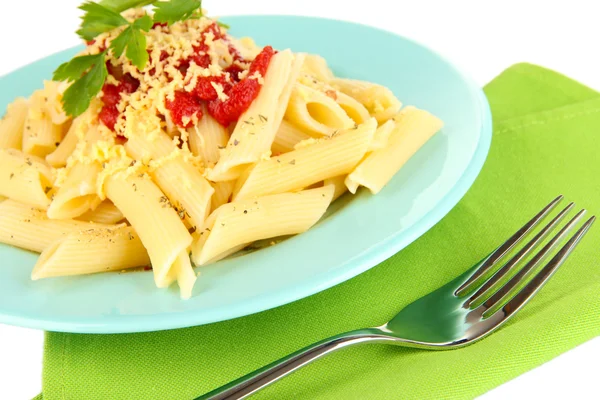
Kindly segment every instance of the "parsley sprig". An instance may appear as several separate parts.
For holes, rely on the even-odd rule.
[[[201,0],[173,0],[169,1],[158,1],[154,3],[155,9],[154,19],[158,22],[163,23],[167,23],[170,25],[179,21],[183,21],[192,18],[198,18],[202,16],[201,5]]]
[[[77,57],[68,62],[63,64],[54,72],[53,79],[57,81],[68,81],[74,83],[63,93],[63,109],[69,115],[75,117],[83,113],[89,106],[92,100],[101,90],[108,74],[107,68],[105,62],[106,51],[95,55],[90,55]]]
[[[145,68],[149,60],[145,33],[151,29],[154,23],[165,23],[171,25],[177,22],[189,19],[202,17],[202,0],[101,0],[97,3],[89,0],[82,4],[79,8],[85,12],[77,34],[86,41],[91,41],[100,34],[124,27],[123,31],[111,42],[110,48],[98,54],[77,57],[68,62],[63,64],[54,72],[53,80],[73,82],[63,95],[63,108],[68,115],[75,117],[83,113],[89,106],[92,100],[102,89],[108,75],[106,64],[106,58],[110,52],[114,57],[120,57],[125,53],[126,58],[141,71]],[[154,8],[154,18],[145,15],[131,22],[124,18],[121,13],[132,8],[144,7],[152,4]]]

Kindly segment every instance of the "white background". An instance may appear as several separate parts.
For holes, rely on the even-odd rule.
[[[446,1],[422,0],[417,1],[391,0],[336,1],[320,0],[205,0],[203,4],[214,15],[247,14],[297,14],[327,17],[355,21],[384,28],[415,39],[447,56],[483,85],[511,64],[523,61],[537,63],[559,71],[600,90],[600,26],[594,0],[549,1],[509,0],[468,1],[464,0]],[[2,0],[0,29],[0,76],[30,62],[78,43],[74,32],[78,24],[76,7],[83,0]],[[600,357],[600,337],[484,395],[483,400],[553,398],[599,399],[598,364]],[[0,325],[0,399],[13,400],[30,399],[41,390],[43,332]]]

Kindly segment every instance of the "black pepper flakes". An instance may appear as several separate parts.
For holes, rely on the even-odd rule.
[[[240,142],[236,139],[235,138],[233,143],[235,145],[233,146],[237,146]]]
[[[359,125],[356,123],[355,122],[353,129],[356,129],[354,130],[358,129]]]
[[[244,210],[244,214],[247,214],[248,212],[248,210]]]
[[[294,159],[290,161],[289,164],[291,165],[295,165],[296,164],[296,160]]]
[[[32,166],[32,162],[31,159],[27,158],[26,160],[26,164],[30,166]]]
[[[55,142],[55,147],[58,147],[60,144],[60,142]]]
[[[268,120],[269,119],[265,116],[261,114],[259,114],[259,119],[264,123],[266,123]]]
[[[13,178],[15,174],[13,173],[11,173],[9,177],[9,179],[13,179]]]

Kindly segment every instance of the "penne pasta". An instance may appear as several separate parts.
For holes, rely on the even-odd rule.
[[[71,155],[77,146],[79,139],[78,133],[84,123],[81,116],[74,120],[63,140],[55,150],[46,156],[46,161],[53,167],[58,168],[66,166],[67,160]]]
[[[272,153],[276,155],[294,150],[294,146],[300,142],[308,139],[311,137],[299,128],[284,119],[280,125],[271,148]]]
[[[384,148],[376,150],[366,157],[347,177],[345,183],[351,193],[355,193],[359,186],[365,186],[374,194],[378,193],[391,179],[398,170],[437,132],[442,128],[443,124],[441,120],[427,112],[413,107],[407,107],[397,116],[394,129],[390,135],[388,145]]]
[[[114,226],[102,227],[96,227],[70,233],[53,243],[43,251],[33,269],[31,276],[32,280],[55,277],[79,275],[116,271],[149,265],[150,260],[147,252],[133,228],[123,224]]]
[[[36,252],[41,252],[47,248],[54,242],[71,233],[97,228],[107,227],[106,225],[75,220],[49,220],[44,211],[22,203],[10,199],[0,202],[0,242],[8,244],[28,250]]]
[[[98,176],[102,170],[102,166],[101,162],[96,160],[84,157],[91,155],[94,151],[95,144],[101,139],[101,135],[97,128],[92,128],[87,133],[82,144],[80,151],[83,159],[76,160],[72,167],[67,172],[66,179],[61,184],[52,201],[48,210],[48,214],[49,218],[55,219],[76,218],[91,210],[93,210],[102,202],[97,193],[97,184]]]
[[[349,79],[335,78],[329,82],[333,87],[345,94],[352,97],[364,105],[372,116],[376,118],[380,124],[392,118],[399,112],[402,105],[401,103],[388,88],[373,83]]]
[[[306,74],[310,75],[322,82],[327,83],[335,77],[327,65],[326,60],[322,57],[318,55],[312,54],[308,54],[305,59],[304,63],[302,67],[302,72]]]
[[[43,112],[50,117],[52,123],[59,126],[67,122],[69,118],[63,109],[62,104],[62,93],[65,85],[61,83],[53,81],[44,81],[44,88],[41,92],[43,99]]]
[[[49,166],[42,160],[34,156],[25,155],[21,151],[10,148],[11,149],[0,149],[0,195],[33,206],[43,209],[47,208],[50,203],[47,193],[52,189],[52,173]]]
[[[285,193],[248,200],[235,201],[222,206],[211,214],[202,230],[196,233],[198,238],[192,246],[192,260],[195,265],[204,265],[217,258],[230,250],[257,240],[265,239],[279,236],[296,234],[306,231],[322,217],[330,203],[334,192],[333,185],[294,193]]]
[[[198,170],[191,164],[185,161],[182,153],[165,132],[159,132],[154,139],[141,135],[131,136],[125,146],[129,155],[139,161],[143,161],[144,157],[148,155],[157,163],[150,171],[150,175],[175,208],[182,220],[186,220],[192,228],[202,226],[209,211],[214,190]]]
[[[375,132],[373,139],[369,147],[368,152],[369,153],[375,150],[382,149],[388,145],[389,137],[393,130],[394,130],[395,124],[394,120],[390,120],[379,126]]]
[[[213,167],[219,160],[221,150],[225,148],[229,139],[229,134],[226,128],[220,125],[216,120],[206,113],[206,109],[204,107],[204,117],[200,120],[196,126],[187,129],[189,137],[189,147],[193,154],[201,157],[207,167]]]
[[[22,148],[25,153],[43,158],[57,149],[63,137],[63,130],[61,126],[53,123],[51,118],[45,110],[45,99],[42,91],[37,91],[31,98],[24,129],[23,134]]]
[[[365,106],[358,101],[352,97],[336,90],[333,95],[335,98],[335,100],[346,113],[356,124],[360,124],[364,123],[371,117],[368,111]]]
[[[212,197],[211,204],[211,212],[218,208],[222,205],[229,202],[235,185],[235,181],[226,181],[222,182],[211,183],[214,189],[214,193]]]
[[[326,139],[305,147],[260,162],[248,171],[246,179],[239,179],[234,190],[233,200],[257,197],[272,194],[301,189],[329,178],[346,174],[352,171],[365,154],[373,138],[377,125],[375,120],[371,119],[366,123],[348,131],[341,133],[330,139]]]
[[[319,90],[299,83],[294,86],[286,112],[285,116],[288,121],[297,126],[312,136],[317,137],[332,135],[336,131],[350,128],[356,124],[348,115],[344,109],[338,104],[334,98]]]
[[[271,146],[284,113],[280,109],[287,104],[294,83],[299,72],[302,60],[295,59],[290,50],[286,50],[278,53],[272,58],[269,69],[264,79],[264,84],[258,96],[252,103],[246,112],[241,115],[240,121],[236,126],[228,142],[227,146],[221,153],[219,161],[209,173],[208,178],[213,181],[226,181],[236,179],[248,164],[254,163],[264,157],[269,155]]]
[[[197,279],[197,276],[193,269],[187,249],[178,256],[172,268],[172,272],[176,279],[180,289],[180,297],[183,299],[187,299],[191,298],[194,285]]]
[[[20,150],[22,147],[22,141],[25,122],[28,110],[28,103],[26,99],[22,98],[18,98],[7,107],[6,113],[0,120],[0,148],[12,148]]]
[[[48,209],[48,216],[52,219],[63,219],[76,218],[81,216],[90,210],[94,209],[101,203],[101,199],[98,197],[96,185],[97,178],[102,169],[101,163],[96,162],[90,163],[76,163],[70,170],[66,180],[55,194],[53,199]]]
[[[334,187],[334,191],[332,199],[332,202],[336,200],[348,191],[345,183],[346,175],[342,175],[331,178],[325,179],[322,186],[328,186],[330,185]]]
[[[89,211],[77,218],[82,221],[92,222],[104,224],[116,224],[124,220],[124,217],[121,211],[109,200],[105,200],[97,207],[93,210]]]
[[[197,277],[194,266],[213,263],[252,245],[251,252],[279,241],[284,236],[302,233],[321,220],[331,202],[363,185],[376,194],[404,164],[443,124],[435,116],[410,106],[400,112],[401,103],[389,89],[374,83],[335,77],[323,57],[258,45],[250,38],[234,39],[223,25],[203,15],[198,1],[187,10],[193,18],[178,18],[143,31],[143,49],[130,49],[117,58],[114,44],[125,39],[122,27],[106,27],[99,36],[86,38],[86,49],[56,70],[53,77],[64,81],[47,81],[27,99],[15,99],[0,122],[0,242],[42,253],[30,276],[35,279],[106,272],[151,265],[155,285],[163,289],[177,282],[182,300],[192,296]],[[126,19],[140,22],[147,10],[133,7]],[[144,57],[131,56],[145,48]]]
[[[128,176],[123,173],[118,173],[106,179],[105,186],[106,195],[117,207],[123,214],[138,234],[149,254],[154,274],[155,283],[159,287],[164,287],[168,285],[167,275],[177,257],[190,246],[193,239],[168,200],[148,176]]]

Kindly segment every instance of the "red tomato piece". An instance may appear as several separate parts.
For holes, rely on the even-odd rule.
[[[116,106],[114,105],[105,105],[102,109],[99,114],[99,118],[106,127],[114,131],[116,124],[120,114]]]
[[[105,84],[102,89],[103,93],[102,100],[105,106],[115,106],[119,103],[121,99],[120,95],[121,91],[119,87],[115,85],[109,84]]]
[[[214,100],[210,101],[208,105],[208,111],[221,125],[226,126],[233,122],[238,120],[242,113],[245,112],[260,92],[261,86],[257,79],[251,79],[252,73],[258,72],[263,76],[266,74],[270,61],[275,52],[271,46],[266,46],[250,65],[249,76],[242,80],[234,86],[227,93],[229,97],[226,101]]]
[[[192,118],[195,114],[199,119],[202,117],[201,102],[194,94],[183,91],[176,91],[174,101],[166,100],[166,107],[171,113],[171,118],[176,125],[183,128],[187,128],[193,125],[192,121],[191,121],[184,125],[183,119],[186,117]]]

